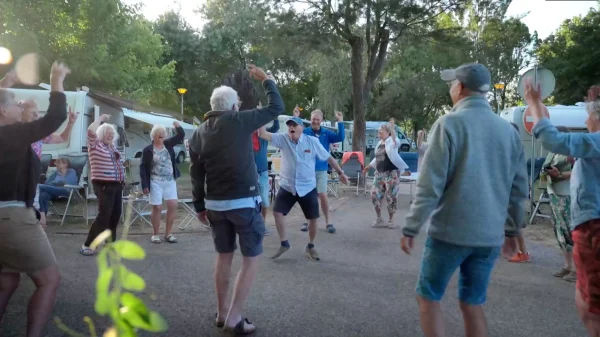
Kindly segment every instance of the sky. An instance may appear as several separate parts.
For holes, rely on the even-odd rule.
[[[572,0],[513,0],[508,10],[507,16],[516,16],[527,13],[529,14],[522,20],[529,28],[531,33],[536,30],[540,38],[545,38],[558,28],[564,20],[579,15],[586,14],[590,7],[597,7],[597,1],[593,0],[582,1]],[[171,9],[180,10],[186,20],[191,25],[196,28],[201,28],[203,23],[199,16],[193,12],[200,7],[205,1],[199,0],[122,0],[126,3],[130,4],[139,3],[143,4],[143,13],[148,19],[152,20],[156,19],[159,15]]]

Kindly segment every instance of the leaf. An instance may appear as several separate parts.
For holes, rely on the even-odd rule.
[[[134,291],[141,291],[145,289],[146,284],[143,278],[137,274],[128,270],[125,266],[121,265],[119,272],[119,279],[124,289]]]
[[[95,250],[100,244],[108,239],[111,235],[111,231],[110,229],[106,229],[106,230],[99,234],[93,241],[90,246],[90,248]]]
[[[149,331],[152,327],[149,322],[146,321],[139,313],[132,309],[127,307],[122,307],[120,310],[121,317],[129,324],[133,327],[143,329]]]
[[[149,315],[149,321],[151,328],[146,331],[155,332],[164,332],[168,330],[168,324],[166,321],[158,312],[152,311]]]
[[[100,315],[105,315],[109,313],[110,309],[110,299],[108,295],[109,290],[112,278],[114,273],[112,269],[106,269],[101,272],[97,279],[96,284],[96,292],[95,311]]]
[[[145,258],[146,254],[143,248],[138,244],[134,242],[126,240],[121,240],[114,243],[113,246],[116,251],[122,258],[132,260],[142,260]]]
[[[126,307],[128,307],[130,310],[134,310],[144,316],[147,316],[149,312],[145,304],[141,299],[134,295],[128,292],[121,294],[121,304]]]

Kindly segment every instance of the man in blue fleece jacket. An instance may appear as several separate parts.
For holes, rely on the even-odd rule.
[[[490,275],[503,245],[505,255],[512,256],[516,250],[518,233],[525,217],[524,203],[528,195],[528,185],[524,150],[518,133],[509,123],[493,112],[486,97],[491,85],[491,76],[487,68],[480,64],[467,64],[442,72],[442,79],[449,83],[453,107],[451,112],[439,118],[432,128],[417,186],[416,197],[405,220],[401,245],[404,252],[410,254],[413,247],[413,239],[429,219],[430,223],[416,289],[422,328],[426,337],[445,336],[443,315],[439,303],[454,272],[460,267],[458,294],[465,324],[466,336],[488,337],[486,320],[482,306],[485,301]]]
[[[335,115],[337,121],[338,133],[320,127],[323,120],[323,114],[321,110],[317,109],[311,113],[311,128],[305,128],[303,132],[306,135],[317,137],[324,148],[328,151],[330,150],[330,145],[335,143],[342,142],[345,137],[345,131],[343,121],[343,114],[340,112],[336,112]],[[327,190],[328,174],[328,165],[327,161],[317,160],[315,166],[318,196],[320,201],[326,224],[326,228],[329,233],[335,233],[336,230],[333,224],[329,222],[329,210]],[[308,228],[308,224],[306,221],[302,226],[301,231],[307,232]],[[297,105],[293,113],[297,118],[300,113]]]

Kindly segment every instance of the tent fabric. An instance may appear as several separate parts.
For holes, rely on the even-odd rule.
[[[139,112],[123,108],[123,112],[126,117],[134,119],[153,125],[161,125],[167,128],[173,128],[173,122],[177,121],[177,120],[171,117],[163,116],[154,114],[146,113]],[[178,121],[181,127],[186,130],[193,130],[196,128],[191,124],[180,121]]]

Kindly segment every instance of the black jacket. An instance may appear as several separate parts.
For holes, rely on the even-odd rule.
[[[36,187],[39,180],[41,169],[41,164],[39,159],[32,149],[31,144],[44,138],[56,131],[67,118],[67,110],[66,97],[63,93],[51,92],[49,107],[46,114],[38,120],[27,123],[18,123],[0,126],[0,148],[2,152],[0,159],[0,174],[2,178],[0,184],[0,201],[15,201],[24,202],[28,207],[32,207],[36,192]]]
[[[153,143],[144,148],[142,152],[142,156],[140,166],[140,175],[141,179],[142,189],[148,188],[150,191],[150,182],[152,169],[153,153]],[[181,126],[176,129],[176,135],[170,138],[164,140],[164,146],[167,150],[170,156],[172,162],[173,168],[174,179],[180,178],[180,172],[177,167],[176,163],[175,154],[173,147],[179,144],[183,143],[185,136],[185,131]]]
[[[190,169],[194,206],[197,212],[205,211],[205,198],[211,200],[231,200],[259,195],[258,181],[251,136],[253,132],[284,113],[284,105],[274,81],[266,79],[263,84],[267,95],[268,103],[265,107],[244,111],[210,111],[205,116],[205,120],[194,132],[189,142],[189,151],[191,164]]]

